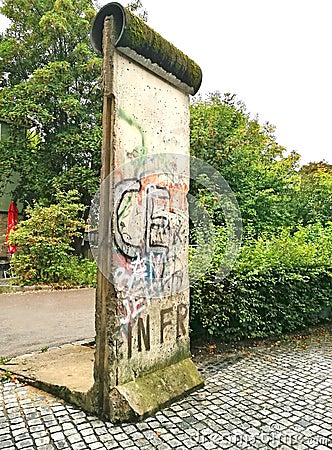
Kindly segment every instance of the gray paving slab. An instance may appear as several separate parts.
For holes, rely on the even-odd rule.
[[[135,450],[232,449],[327,450],[332,448],[332,341],[330,337],[312,340],[308,345],[289,347],[264,347],[240,354],[241,357],[212,359],[210,363],[200,363],[199,368],[206,381],[205,387],[139,423],[116,425],[101,420],[55,398],[20,383],[0,382],[0,449],[11,450],[23,449],[28,450],[36,449],[41,450],[64,449],[79,450],[118,449]]]

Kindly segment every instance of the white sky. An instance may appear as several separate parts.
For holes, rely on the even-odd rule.
[[[332,44],[332,28],[331,24],[332,0],[141,0],[149,15],[149,25],[193,59],[202,67],[203,75],[202,94],[212,91],[235,93],[246,105],[248,110],[253,116],[257,114],[261,123],[268,121],[277,127],[276,134],[278,143],[285,146],[289,150],[295,150],[302,155],[302,162],[325,160],[332,164],[331,122],[332,94],[332,66],[331,62]],[[107,4],[109,0],[99,0],[100,5]]]
[[[196,61],[203,69],[203,82],[200,92],[216,91],[236,93],[239,99],[243,100],[252,116],[258,114],[261,123],[268,121],[277,127],[276,134],[278,142],[289,150],[295,150],[303,156],[302,162],[325,160],[332,164],[332,113],[332,27],[331,23],[332,11],[332,0],[176,0],[141,0],[149,15],[149,25]],[[102,5],[108,1],[99,0]]]

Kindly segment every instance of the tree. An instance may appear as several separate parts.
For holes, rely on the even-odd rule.
[[[146,9],[144,7],[141,1],[142,0],[136,0],[129,2],[129,4],[127,6],[128,9],[132,12],[139,16],[144,22],[147,22],[148,18],[148,13]]]
[[[0,38],[0,118],[11,124],[10,138],[0,144],[0,168],[2,176],[0,183],[5,183],[13,172],[20,174],[19,183],[14,196],[30,203],[34,198],[48,203],[53,200],[58,189],[66,190],[77,189],[84,204],[88,205],[99,184],[100,165],[102,97],[100,87],[101,59],[90,49],[89,34],[92,20],[96,13],[92,0],[14,0],[2,0],[0,12],[12,21],[10,26]],[[147,14],[140,0],[129,2],[128,8],[147,20]]]
[[[193,103],[191,110],[191,151],[193,155],[208,162],[218,170],[228,183],[237,197],[245,226],[247,230],[251,230],[256,236],[267,230],[274,231],[282,226],[292,224],[293,218],[293,212],[287,206],[293,195],[293,185],[299,158],[295,153],[285,156],[285,148],[277,143],[274,134],[274,127],[270,124],[260,125],[257,118],[252,119],[246,111],[244,104],[238,101],[234,95],[227,94],[222,98],[219,93],[213,94],[205,101],[199,100]],[[220,203],[207,194],[201,189],[198,194],[206,205],[210,205],[215,222],[218,226],[223,224],[222,209]]]
[[[1,142],[0,169],[5,178],[12,172],[17,172],[21,178],[15,196],[30,202],[34,199],[43,199],[47,202],[51,202],[58,188],[65,190],[78,189],[82,202],[88,204],[99,183],[101,134],[101,96],[99,84],[101,65],[101,60],[91,50],[88,37],[91,21],[95,14],[91,0],[36,0],[32,2],[25,0],[3,0],[0,11],[11,20],[10,26],[0,38],[0,118],[7,120],[11,125],[11,137],[5,141]],[[21,130],[29,130],[28,134]]]
[[[301,167],[300,173],[304,175],[310,175],[316,173],[328,173],[332,175],[332,165],[325,162],[325,161],[322,161],[318,162],[311,162]]]
[[[191,191],[208,210],[214,221],[213,252],[210,264],[200,267],[200,276],[193,280],[191,292],[191,326],[194,331],[205,331],[218,338],[230,340],[261,337],[292,331],[331,320],[331,303],[332,275],[331,271],[332,229],[332,179],[331,166],[325,163],[312,163],[302,168],[298,165],[299,155],[295,154],[285,155],[285,149],[276,142],[271,124],[260,125],[256,118],[252,119],[241,102],[237,102],[236,97],[226,94],[223,99],[218,94],[193,103],[191,118],[191,154],[209,162],[228,182],[237,198],[243,219],[245,240],[235,262],[230,266],[228,275],[220,280],[220,270],[225,260],[225,226],[222,206],[223,198],[209,193],[198,182],[191,183]],[[210,176],[209,181],[213,189],[214,179]]]
[[[311,163],[302,167],[299,173],[296,188],[296,194],[293,200],[293,206],[297,220],[305,225],[317,223],[318,222],[325,225],[332,221],[332,166],[323,162]]]

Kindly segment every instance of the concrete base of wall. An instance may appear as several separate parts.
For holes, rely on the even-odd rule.
[[[98,415],[97,396],[95,391],[93,374],[94,366],[94,349],[81,345],[69,345],[64,347],[13,359],[4,364],[0,364],[0,371],[13,374],[20,380],[56,396],[90,413]],[[111,391],[109,399],[110,405],[109,417],[103,417],[114,422],[135,421],[155,412],[166,405],[203,385],[203,380],[196,367],[190,359],[186,359],[163,369],[143,376],[122,386],[118,386]]]
[[[192,391],[204,385],[203,379],[191,359],[186,359],[160,370],[142,376],[133,381],[115,388],[111,394],[110,399],[110,415],[109,419],[114,422],[136,419],[140,419],[157,411],[171,402],[182,397]],[[119,401],[123,404],[121,409],[116,407]]]
[[[64,347],[11,359],[5,364],[0,365],[0,371],[13,374],[20,380],[25,382],[37,388],[54,395],[90,413],[95,413],[95,407],[92,401],[92,392],[94,381],[93,375],[94,359],[94,349],[81,345],[69,345]]]

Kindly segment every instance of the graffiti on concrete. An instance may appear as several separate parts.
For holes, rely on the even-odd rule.
[[[119,301],[118,313],[122,329],[128,337],[129,328],[136,324],[138,326],[140,314],[150,305],[153,299],[174,295],[188,286],[187,273],[187,256],[188,232],[187,200],[188,186],[187,175],[182,168],[178,168],[176,160],[166,155],[156,154],[157,164],[148,164],[154,159],[154,155],[148,156],[147,140],[142,127],[136,119],[127,114],[123,109],[118,108],[119,125],[125,137],[125,141],[118,141],[121,148],[122,165],[117,164],[114,182],[114,205],[112,217],[113,241],[113,282],[118,293]],[[176,138],[165,136],[163,140],[164,144],[176,148]]]
[[[147,139],[142,128],[136,119],[127,115],[123,110],[118,109],[118,118],[123,128],[121,136],[126,132],[125,138],[115,143],[121,150],[116,153],[115,169],[109,177],[104,180],[104,190],[98,193],[90,210],[89,229],[95,231],[90,243],[102,274],[111,281],[117,293],[118,303],[118,315],[122,330],[127,337],[134,326],[139,326],[143,334],[143,325],[139,320],[142,312],[151,305],[152,301],[175,295],[187,289],[189,285],[187,266],[188,252],[188,203],[187,199],[189,179],[187,159],[172,153],[156,153],[148,154]],[[100,203],[104,200],[103,194],[112,188],[108,201],[110,206],[109,220],[104,233],[99,234],[101,228],[98,224],[101,220]],[[163,142],[176,150],[176,139],[166,135]],[[106,258],[107,264],[100,264]],[[101,248],[108,249],[102,252]]]
[[[188,237],[188,227],[186,217],[186,193],[181,186],[149,183],[149,176],[139,180],[123,180],[116,187],[116,199],[114,221],[114,283],[117,290],[122,296],[122,310],[120,314],[120,320],[123,325],[128,325],[132,320],[136,319],[145,307],[149,305],[153,298],[169,296],[181,291],[186,283],[185,275],[186,261],[186,244]]]
[[[145,156],[148,152],[146,144],[146,138],[143,130],[141,126],[135,118],[129,115],[120,107],[118,110],[118,116],[120,120],[119,126],[125,124],[132,129],[130,133],[126,132],[128,130],[124,129],[121,131],[125,134],[128,142],[128,135],[131,136],[132,141],[126,147],[125,151],[123,152],[125,156],[125,160],[139,158],[137,157]]]
[[[189,309],[187,304],[180,303],[176,308],[172,307],[161,309],[160,312],[159,323],[157,323],[154,331],[159,334],[159,343],[163,344],[168,335],[172,334],[173,338],[177,339],[187,334],[186,330],[189,314]],[[131,323],[129,323],[127,331],[128,349],[127,358],[131,360],[133,349],[133,338],[135,333],[137,340],[137,350],[140,354],[143,350],[148,351],[151,349],[151,338],[150,315],[146,314],[145,322],[141,317],[138,318],[135,332],[133,332],[133,328]]]

